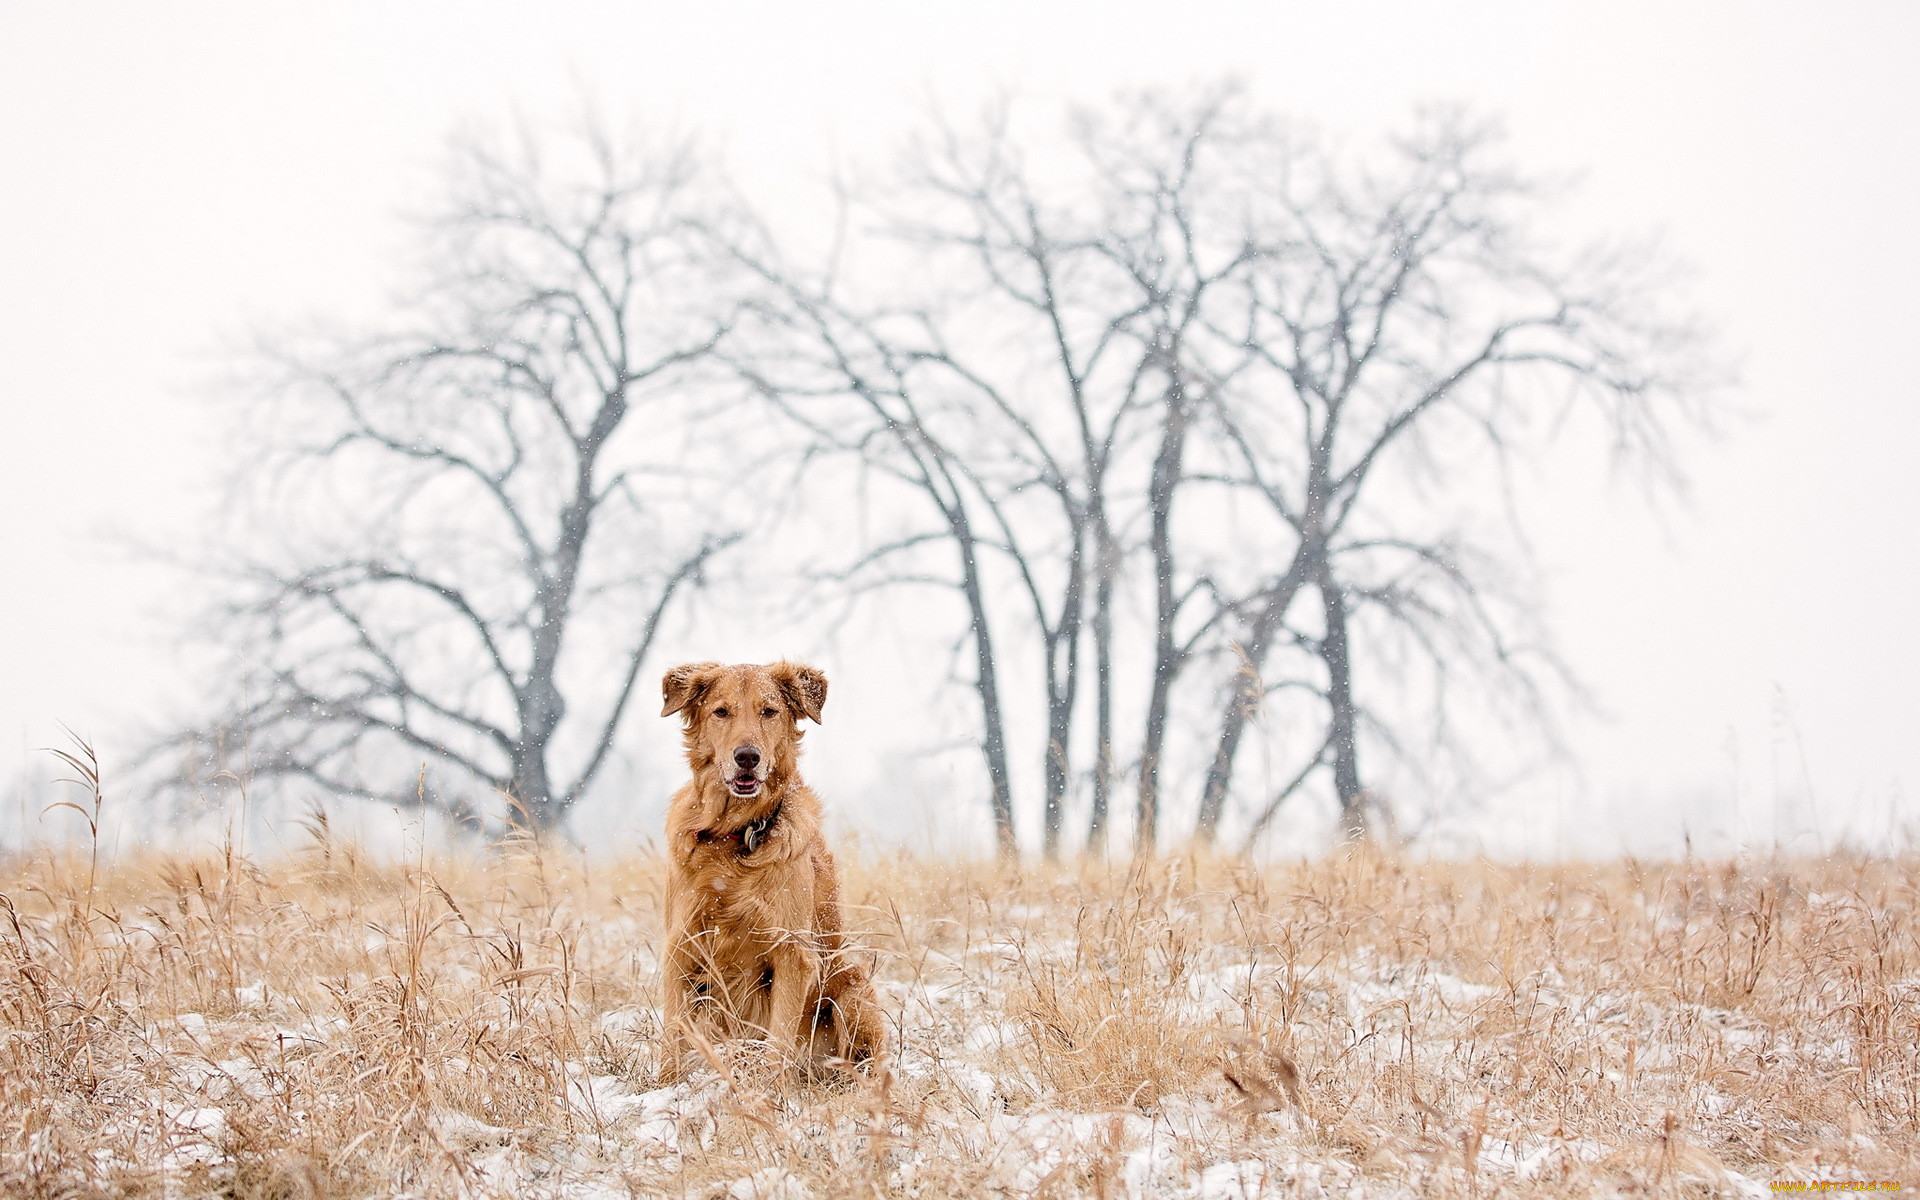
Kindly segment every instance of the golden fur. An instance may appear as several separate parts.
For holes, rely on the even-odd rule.
[[[703,1045],[755,1036],[805,1069],[836,1061],[858,1065],[885,1051],[885,1027],[870,981],[843,932],[837,867],[820,830],[821,803],[798,775],[802,716],[819,723],[828,681],[813,667],[780,661],[769,665],[690,664],[673,669],[663,678],[664,715],[683,714],[686,757],[694,777],[671,799],[666,824],[668,871],[663,1013],[667,1042],[662,1071],[668,1082],[681,1076]]]

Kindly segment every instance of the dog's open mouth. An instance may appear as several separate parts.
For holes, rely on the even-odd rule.
[[[761,781],[750,773],[730,780],[728,785],[732,795],[743,798],[749,798],[758,794],[762,786]]]

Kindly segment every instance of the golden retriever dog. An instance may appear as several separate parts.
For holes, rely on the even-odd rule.
[[[768,665],[687,664],[673,669],[663,679],[664,715],[683,714],[685,750],[693,778],[671,799],[666,824],[668,871],[663,1013],[667,1043],[661,1070],[667,1083],[682,1076],[702,1047],[737,1038],[758,1038],[794,1065],[811,1072],[827,1064],[862,1064],[885,1051],[885,1026],[871,983],[843,931],[837,867],[820,830],[821,804],[798,774],[802,717],[819,723],[827,692],[827,678],[816,668],[782,661]]]

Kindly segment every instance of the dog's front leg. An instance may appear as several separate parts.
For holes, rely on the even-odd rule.
[[[662,1013],[662,1040],[659,1055],[658,1081],[664,1087],[678,1082],[685,1076],[687,1059],[691,1050],[688,1027],[692,1015],[685,980],[669,976],[664,982]]]
[[[695,941],[691,936],[676,933],[671,939],[662,964],[662,1044],[660,1052],[659,1082],[663,1087],[678,1082],[685,1077],[693,1054],[695,992],[696,980],[702,978],[701,961],[695,953]]]
[[[774,946],[769,956],[772,970],[771,997],[768,1036],[769,1044],[798,1064],[807,1051],[811,1033],[811,1008],[809,1001],[819,993],[820,963],[818,954],[798,938],[790,937]]]

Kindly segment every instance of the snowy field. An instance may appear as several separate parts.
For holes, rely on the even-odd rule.
[[[642,858],[607,867],[526,846],[483,859],[381,865],[325,841],[290,861],[147,859],[100,865],[38,858],[0,865],[0,1194],[11,1196],[440,1197],[1088,1197],[1764,1195],[1780,1180],[1920,1181],[1920,967],[1913,858],[1530,866],[1413,862],[1360,854],[1265,870],[1192,858],[1050,870],[905,859],[851,865],[848,893],[891,1013],[898,1052],[891,1068],[839,1089],[770,1077],[748,1045],[678,1087],[657,1087],[659,862]]]

